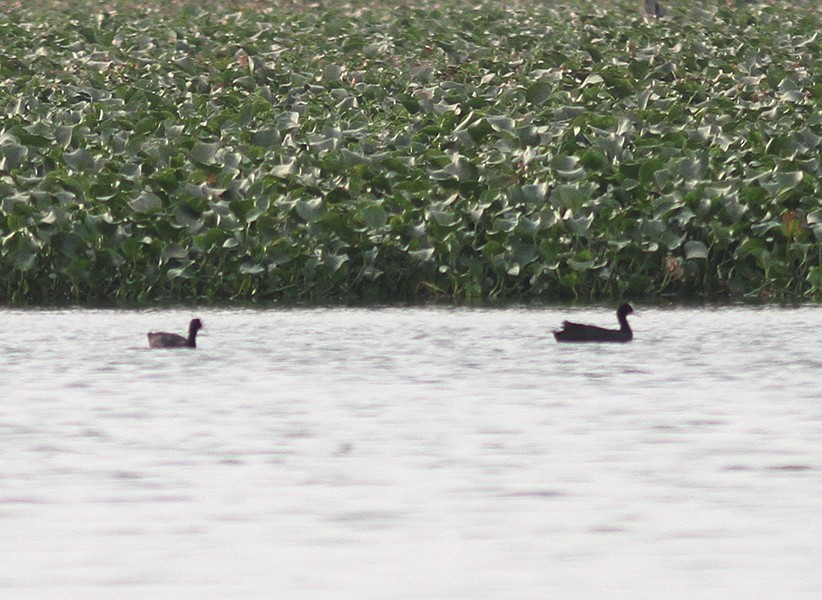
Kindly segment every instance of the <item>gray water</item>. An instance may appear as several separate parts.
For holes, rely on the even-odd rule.
[[[600,309],[369,309],[145,311],[0,311],[0,598],[298,598],[368,599],[723,598],[822,598],[822,306],[798,308],[640,308],[633,343],[625,345],[556,345],[549,331],[565,317],[607,326],[616,323],[612,311]],[[197,350],[148,350],[144,333],[155,328],[182,332],[193,315],[203,318],[207,328]]]

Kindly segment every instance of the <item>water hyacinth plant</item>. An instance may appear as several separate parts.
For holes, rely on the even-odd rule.
[[[321,5],[253,3],[40,3],[4,10],[0,20],[3,57],[0,63],[0,301],[140,304],[155,301],[408,301],[434,297],[453,300],[608,299],[626,296],[821,298],[822,294],[822,166],[822,19],[815,3],[780,0],[764,3],[666,2],[667,18],[647,20],[638,1],[514,3],[419,2],[335,3]]]

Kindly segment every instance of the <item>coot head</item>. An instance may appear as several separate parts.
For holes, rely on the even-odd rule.
[[[631,305],[627,303],[623,303],[625,304],[620,305],[617,310],[617,314],[618,318],[623,318],[635,312]]]

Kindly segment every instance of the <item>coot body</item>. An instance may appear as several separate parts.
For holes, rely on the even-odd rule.
[[[635,312],[630,304],[622,304],[617,310],[617,317],[620,325],[620,329],[608,329],[596,326],[563,321],[562,330],[554,330],[553,334],[557,342],[609,342],[624,343],[633,340],[633,334],[626,316]]]
[[[173,333],[163,332],[149,332],[147,335],[150,348],[196,348],[196,336],[198,331],[204,327],[199,317],[191,320],[187,337]]]

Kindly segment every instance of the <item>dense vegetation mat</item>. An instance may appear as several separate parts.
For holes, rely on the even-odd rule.
[[[822,166],[822,19],[815,3],[781,0],[772,3],[666,2],[668,19],[644,19],[639,1],[449,2],[369,2],[360,6],[332,1],[319,4],[166,2],[162,3],[35,2],[0,9],[0,302],[138,304],[159,301],[404,301],[430,297],[467,301],[753,296],[794,299],[822,297]]]

